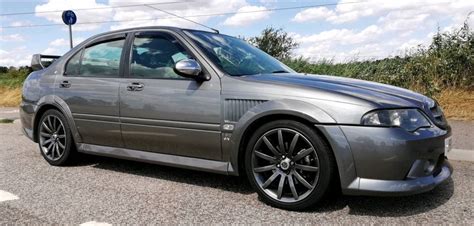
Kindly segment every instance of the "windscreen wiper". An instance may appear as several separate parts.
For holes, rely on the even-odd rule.
[[[291,73],[285,70],[277,70],[272,72],[273,73]]]

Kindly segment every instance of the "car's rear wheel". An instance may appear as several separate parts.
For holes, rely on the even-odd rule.
[[[70,164],[74,159],[76,150],[74,145],[69,126],[66,119],[62,114],[62,113],[54,109],[52,109],[45,112],[42,116],[38,124],[38,133],[37,133],[39,144],[40,150],[42,155],[47,162],[52,165],[58,166]]]
[[[248,144],[245,159],[245,165],[246,173],[250,182],[257,191],[260,197],[267,203],[276,207],[294,210],[304,209],[314,205],[327,193],[335,172],[334,168],[335,164],[331,151],[318,134],[313,129],[302,123],[296,121],[286,120],[278,120],[266,124],[257,129]]]

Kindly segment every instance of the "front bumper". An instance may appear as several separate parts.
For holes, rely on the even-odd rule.
[[[414,132],[409,132],[400,128],[369,127],[344,125],[338,126],[330,126],[317,126],[326,136],[334,152],[338,166],[343,194],[352,195],[382,195],[386,196],[409,195],[429,191],[450,177],[453,171],[452,167],[445,158],[445,139],[451,136],[451,127],[444,130],[434,126],[430,128],[422,128]]]
[[[398,196],[411,195],[426,192],[431,190],[451,176],[453,169],[449,162],[445,160],[440,170],[439,174],[416,178],[415,179],[397,180],[382,180],[362,178],[358,178],[353,182],[358,185],[358,189],[346,189],[344,193],[348,195],[360,195],[383,196]]]

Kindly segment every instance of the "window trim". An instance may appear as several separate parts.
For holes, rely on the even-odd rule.
[[[131,71],[132,58],[133,50],[133,45],[135,38],[141,35],[145,34],[150,37],[157,36],[161,34],[165,34],[169,35],[175,39],[186,51],[190,56],[200,64],[202,69],[202,73],[209,74],[209,73],[195,55],[183,41],[178,36],[178,35],[166,30],[145,30],[141,31],[132,31],[127,39],[129,40],[128,47],[127,59],[123,59],[128,62],[124,68],[124,78],[130,79],[147,80],[163,80],[186,81],[195,81],[195,79],[185,77],[181,76],[183,78],[145,78],[133,77]]]

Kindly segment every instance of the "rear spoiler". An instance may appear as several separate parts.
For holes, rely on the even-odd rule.
[[[38,54],[34,54],[32,57],[31,66],[34,71],[39,70],[41,70],[47,67],[53,63],[56,59],[60,58],[60,56],[52,55],[46,55]]]

